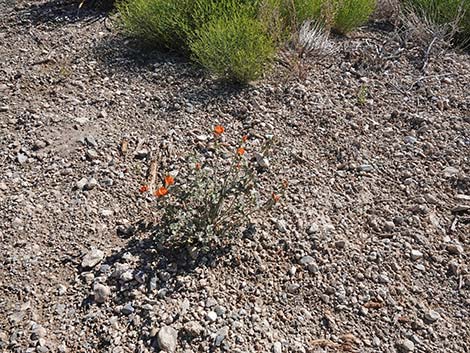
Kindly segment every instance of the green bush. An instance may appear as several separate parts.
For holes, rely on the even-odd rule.
[[[122,26],[125,32],[150,44],[186,53],[192,58],[213,73],[228,80],[244,82],[259,78],[274,54],[276,46],[280,46],[291,38],[306,20],[314,20],[341,33],[346,33],[364,22],[373,11],[375,0],[123,0],[117,4]]]
[[[334,8],[333,28],[336,32],[343,33],[347,33],[366,22],[375,9],[376,0],[334,0],[333,8]]]
[[[196,33],[190,44],[190,48],[194,59],[210,71],[223,78],[239,82],[246,82],[257,79],[261,76],[266,65],[273,56],[275,51],[275,46],[272,40],[264,31],[263,25],[258,21],[243,13],[227,18],[215,19],[202,26]]]
[[[148,44],[170,49],[183,50],[188,46],[186,42],[187,34],[191,27],[191,0],[131,0],[118,3],[117,8],[120,14],[120,19],[122,27],[126,33],[138,38]]]
[[[416,12],[418,16],[425,18],[433,23],[443,25],[457,21],[458,28],[457,39],[467,43],[470,41],[470,0],[404,0],[405,7],[409,7]]]

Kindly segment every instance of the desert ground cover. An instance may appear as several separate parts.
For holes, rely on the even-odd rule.
[[[108,13],[87,6],[78,12],[76,3],[64,1],[0,0],[0,350],[7,352],[413,352],[470,352],[470,62],[468,52],[450,48],[425,56],[422,47],[401,41],[391,25],[373,21],[346,36],[331,36],[334,53],[306,59],[301,68],[281,56],[264,78],[242,87],[215,80],[182,56],[143,48],[116,32]],[[248,136],[244,158],[250,159],[263,142],[275,136],[276,144],[259,177],[261,190],[269,195],[280,179],[288,182],[287,191],[271,210],[255,215],[240,237],[210,252],[189,253],[178,247],[157,247],[153,239],[155,197],[139,190],[147,181],[153,158],[179,182],[177,171],[185,167],[184,157],[213,139],[214,125],[224,126],[222,139],[227,148],[236,149],[242,136]]]

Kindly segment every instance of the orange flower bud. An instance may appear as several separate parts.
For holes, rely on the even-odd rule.
[[[171,175],[167,175],[169,176],[166,176],[164,182],[165,182],[165,186],[167,186],[167,187],[174,184],[174,179]]]
[[[245,143],[248,139],[248,135],[245,135],[242,137],[242,141]]]
[[[201,168],[201,165],[198,161],[195,165],[195,169],[198,170],[202,169]]]
[[[272,195],[272,197],[275,203],[277,203],[280,199],[281,198],[280,195],[278,195],[273,192]]]
[[[237,150],[237,154],[241,156],[245,153],[245,149],[243,147],[239,147]]]
[[[219,135],[222,135],[220,134],[224,133],[225,130],[223,126],[221,125],[216,125],[214,128],[214,132]]]
[[[166,195],[167,193],[168,195],[168,189],[162,186],[163,187],[161,187],[157,190],[155,192],[155,196],[160,197],[162,197]]]
[[[141,185],[139,189],[139,192],[143,193],[148,191],[149,189],[148,185]]]

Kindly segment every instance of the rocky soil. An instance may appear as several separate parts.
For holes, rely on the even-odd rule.
[[[468,54],[448,51],[432,57],[425,71],[421,70],[420,49],[403,49],[390,33],[371,26],[345,38],[333,38],[337,53],[321,60],[311,58],[306,79],[300,79],[281,62],[266,79],[244,88],[229,87],[212,80],[183,59],[171,54],[143,51],[115,33],[105,14],[86,9],[77,14],[76,3],[32,1],[0,1],[0,350],[7,352],[278,352],[470,352],[470,62]],[[227,143],[233,144],[246,133],[254,145],[272,134],[280,141],[262,185],[267,191],[274,186],[274,175],[290,180],[288,193],[277,209],[254,220],[254,231],[235,241],[227,253],[202,256],[194,261],[173,251],[158,251],[146,226],[154,200],[138,193],[153,155],[163,154],[170,169],[175,169],[217,122],[225,126]],[[128,153],[120,153],[123,138],[129,142]]]

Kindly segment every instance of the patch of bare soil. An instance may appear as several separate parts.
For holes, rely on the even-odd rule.
[[[468,54],[447,51],[431,58],[423,73],[418,50],[401,49],[391,33],[366,28],[345,39],[334,39],[338,55],[311,62],[306,80],[300,80],[280,64],[268,78],[245,88],[228,87],[212,80],[185,60],[169,54],[142,51],[109,30],[111,24],[104,14],[87,9],[77,14],[75,3],[34,1],[0,1],[0,348],[6,352],[146,352],[155,351],[200,352],[217,351],[240,352],[468,352],[470,348],[470,63]],[[194,259],[175,249],[155,249],[148,223],[154,201],[139,194],[138,187],[145,177],[151,156],[162,155],[169,169],[176,169],[216,122],[225,125],[227,143],[234,144],[246,133],[254,146],[271,134],[280,141],[262,182],[267,191],[273,186],[275,174],[290,181],[288,195],[274,212],[253,220],[254,225],[227,249]],[[123,138],[129,139],[129,153],[122,155],[119,147]]]

